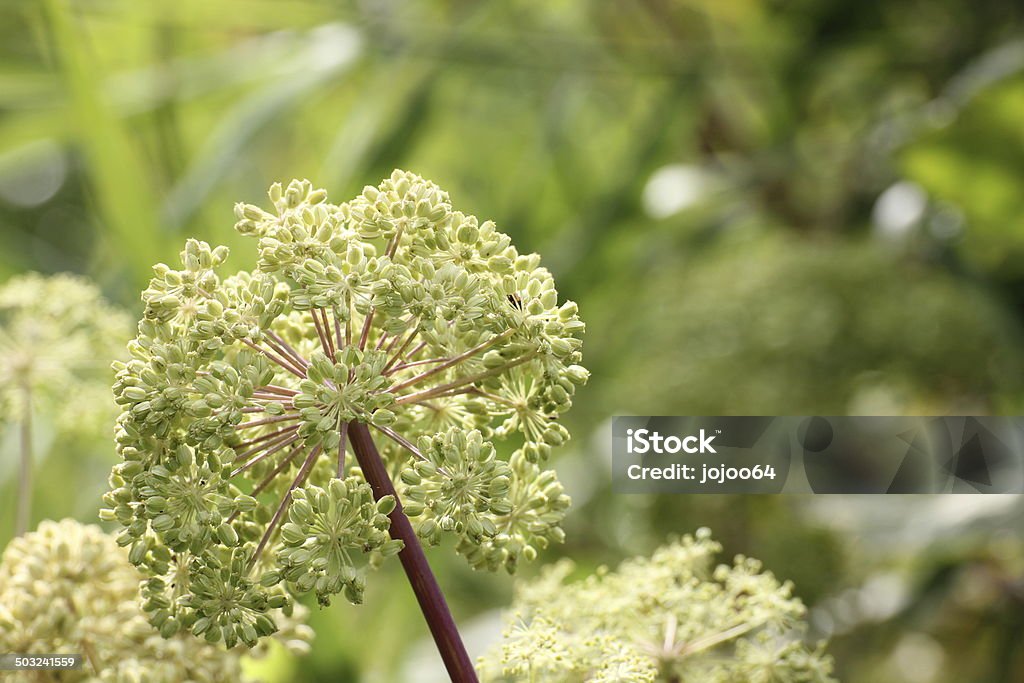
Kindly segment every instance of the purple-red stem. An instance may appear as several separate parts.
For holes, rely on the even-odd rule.
[[[393,484],[366,425],[359,422],[349,422],[348,434],[356,458],[373,492],[375,500],[390,495],[395,497],[396,506],[389,516],[391,521],[390,532],[392,538],[402,540],[405,546],[399,553],[399,557],[449,675],[453,683],[477,683],[478,679],[442,592],[428,563],[419,540],[402,508]]]

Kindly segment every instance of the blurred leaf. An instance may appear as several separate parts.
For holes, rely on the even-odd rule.
[[[86,36],[78,27],[67,0],[45,0],[52,38],[70,96],[77,142],[81,147],[92,174],[92,182],[99,210],[99,219],[105,222],[126,251],[135,255],[131,261],[118,263],[115,268],[128,268],[136,281],[144,281],[150,265],[158,260],[162,238],[157,221],[154,198],[148,182],[144,163],[122,123],[102,97],[102,76],[91,59],[85,43]],[[114,255],[107,251],[106,260]]]
[[[303,50],[290,56],[289,64],[267,84],[229,110],[209,137],[183,177],[173,187],[166,198],[163,211],[167,224],[177,232],[204,203],[215,184],[237,165],[255,136],[277,119],[295,107],[307,103],[327,84],[336,85],[336,78],[353,64],[360,51],[360,38],[354,31],[342,25],[328,25],[305,36]]]

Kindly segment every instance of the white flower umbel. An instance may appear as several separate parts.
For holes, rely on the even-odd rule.
[[[0,421],[19,425],[21,455],[16,534],[24,533],[30,525],[33,459],[32,414],[45,411],[63,436],[78,438],[107,434],[117,411],[105,388],[112,376],[108,365],[112,359],[125,356],[123,344],[131,336],[131,318],[123,311],[106,302],[96,287],[84,279],[70,275],[43,276],[36,274],[15,276],[0,286]]]
[[[569,502],[553,474],[541,468],[551,450],[569,437],[558,421],[588,373],[579,363],[583,325],[572,302],[560,303],[552,278],[535,254],[520,254],[494,225],[453,210],[446,192],[414,174],[399,171],[346,204],[332,204],[306,180],[270,188],[271,210],[239,204],[237,230],[257,240],[257,269],[223,276],[227,250],[189,239],[179,269],[161,264],[143,298],[147,307],[128,363],[120,364],[114,391],[122,409],[117,438],[123,462],[114,468],[104,516],[125,526],[118,542],[131,547],[130,559],[154,579],[147,593],[151,603],[206,639],[251,643],[273,629],[261,615],[291,594],[314,590],[322,604],[339,591],[353,603],[361,600],[364,568],[416,541],[403,533],[407,514],[427,542],[449,535],[474,567],[510,569],[562,536],[559,524]],[[491,438],[510,439],[517,448],[509,463],[498,459]],[[164,577],[173,565],[187,580],[171,592]],[[423,570],[410,555],[400,555],[410,575]],[[368,426],[377,434],[380,453],[369,436]],[[347,461],[351,449],[362,467]]]
[[[548,569],[539,580],[519,587],[503,642],[480,661],[484,680],[565,683],[628,681],[638,683],[697,681],[704,683],[831,683],[832,660],[823,654],[823,645],[808,649],[802,642],[805,608],[792,594],[792,585],[777,580],[755,560],[738,556],[733,565],[714,565],[714,556],[722,549],[704,528],[694,537],[686,536],[657,550],[652,557],[624,561],[615,572],[602,568],[596,574],[575,583],[565,582],[575,567],[567,560]]]
[[[58,522],[43,521],[37,530],[11,541],[0,559],[0,652],[31,654],[81,654],[85,658],[82,669],[63,671],[58,680],[70,682],[121,683],[125,681],[219,683],[242,680],[241,657],[263,653],[243,648],[231,652],[176,631],[168,619],[161,630],[167,638],[154,631],[137,601],[141,576],[114,539],[93,525],[83,525],[71,519]],[[292,616],[274,615],[281,628],[278,639],[293,652],[306,652],[312,631],[300,622],[306,610],[298,606]],[[43,680],[38,671],[9,672],[4,680],[29,682]]]

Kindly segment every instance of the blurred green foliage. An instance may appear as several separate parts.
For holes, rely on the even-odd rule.
[[[648,354],[616,368],[609,386],[616,387],[610,411],[657,415],[669,403],[685,415],[776,414],[782,405],[789,414],[970,414],[991,412],[994,400],[1022,389],[1022,341],[1011,315],[983,288],[870,245],[826,239],[753,238],[727,240],[681,266],[652,271],[645,282],[626,295],[648,303],[621,326],[622,334],[594,342],[599,355],[626,356],[639,337],[655,348],[678,350],[672,356]]]
[[[930,501],[886,498],[887,523],[911,534],[929,519],[935,527],[921,543],[880,543],[885,527],[864,522],[875,502],[842,515],[812,499],[614,497],[602,477],[606,418],[621,413],[1015,412],[1024,404],[1021,382],[1024,256],[1024,5],[1006,0],[869,1],[687,0],[508,2],[357,2],[237,0],[46,0],[0,6],[0,280],[15,273],[72,271],[94,277],[111,299],[137,312],[151,263],[174,260],[186,236],[234,246],[233,202],[258,202],[270,181],[305,176],[337,196],[349,196],[401,166],[436,180],[468,211],[495,220],[523,250],[538,250],[588,322],[587,365],[596,372],[571,415],[579,438],[558,466],[578,503],[568,523],[569,543],[541,559],[571,555],[583,570],[657,548],[668,534],[710,525],[729,551],[761,557],[778,576],[795,580],[819,634],[834,632],[838,675],[844,681],[1021,681],[1021,509],[952,502],[960,517],[914,515]],[[315,615],[319,637],[310,658],[274,665],[277,680],[439,680],[431,655],[418,660],[424,628],[395,568],[390,583],[367,594],[368,609],[334,608]],[[475,652],[484,650],[489,619],[511,594],[508,578],[471,573],[440,553],[432,557]],[[93,482],[109,461],[56,480],[39,505]],[[895,576],[902,592],[890,611],[861,613],[876,588]]]

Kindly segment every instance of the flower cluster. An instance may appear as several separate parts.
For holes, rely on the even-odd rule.
[[[13,277],[0,287],[0,421],[19,421],[26,411],[45,406],[62,434],[105,433],[117,409],[104,389],[109,382],[109,359],[125,355],[119,351],[131,334],[132,324],[129,316],[105,301],[98,290],[86,280],[70,275],[42,276],[35,273]]]
[[[365,570],[402,546],[387,539],[392,499],[374,500],[360,469],[348,463],[349,426],[358,423],[376,430],[381,454],[420,536],[432,544],[449,535],[474,567],[511,570],[563,535],[559,526],[569,502],[554,474],[542,467],[551,450],[570,437],[558,420],[589,373],[580,365],[582,324],[572,301],[560,303],[551,275],[533,254],[520,254],[494,224],[453,210],[446,192],[411,173],[399,171],[349,202],[335,206],[306,180],[270,188],[271,210],[239,204],[237,231],[257,239],[258,261],[254,271],[222,274],[228,250],[189,239],[176,269],[161,263],[143,297],[146,308],[128,362],[116,364],[115,398],[123,410],[116,433],[121,461],[113,470],[102,516],[124,526],[117,542],[130,547],[130,559],[150,576],[145,607],[157,622],[179,624],[211,640],[249,643],[274,628],[266,613],[295,594],[314,591],[322,605],[338,592],[354,603],[362,599]],[[498,455],[490,440],[509,440],[513,452],[506,460]]]
[[[419,451],[426,459],[413,463],[402,472],[401,479],[407,486],[404,497],[406,513],[416,518],[423,518],[427,507],[432,513],[418,525],[417,533],[420,537],[434,544],[438,543],[443,532],[453,532],[476,542],[496,536],[497,528],[489,513],[507,516],[513,507],[508,498],[512,473],[508,464],[497,458],[493,445],[484,441],[478,429],[467,432],[453,428],[432,437],[420,437],[418,444]]]
[[[38,530],[11,541],[0,559],[0,652],[84,654],[85,661],[82,669],[63,672],[61,680],[113,683],[144,680],[156,683],[174,683],[185,680],[208,683],[243,679],[242,656],[262,654],[260,650],[227,651],[164,627],[162,636],[154,631],[138,604],[139,572],[129,563],[124,549],[96,526],[66,520],[42,522]],[[278,615],[281,642],[294,652],[305,652],[313,632],[300,622],[299,607],[291,618]],[[35,681],[37,672],[8,673],[11,681]]]
[[[486,519],[494,525],[496,533],[490,534],[490,524],[485,534],[476,541],[464,534],[456,547],[475,568],[496,569],[504,566],[510,573],[515,571],[520,558],[530,561],[536,558],[538,550],[564,541],[564,533],[560,525],[571,503],[553,470],[543,470],[538,464],[531,462],[524,451],[517,451],[509,459],[509,491],[490,511]]]
[[[722,683],[740,680],[788,683],[830,683],[832,661],[822,653],[823,645],[810,649],[798,639],[805,629],[802,619],[806,609],[792,594],[792,586],[767,573],[756,560],[737,556],[734,565],[712,565],[720,547],[704,528],[694,537],[686,536],[657,550],[652,557],[624,561],[616,571],[602,570],[578,583],[565,583],[574,566],[566,560],[548,569],[537,582],[520,587],[504,641],[480,661],[484,679],[497,681],[608,682],[700,681]]]
[[[354,603],[361,603],[366,580],[358,571],[364,558],[373,562],[375,552],[381,557],[393,555],[401,549],[401,541],[390,540],[387,531],[390,522],[387,516],[395,507],[395,498],[388,496],[374,502],[370,486],[357,477],[351,476],[344,480],[334,478],[326,489],[311,485],[293,492],[293,501],[288,514],[290,521],[282,526],[281,535],[285,548],[278,553],[283,578],[299,592],[315,590],[321,605],[329,604],[331,595],[344,591],[345,597]],[[273,573],[267,582],[273,583]]]

